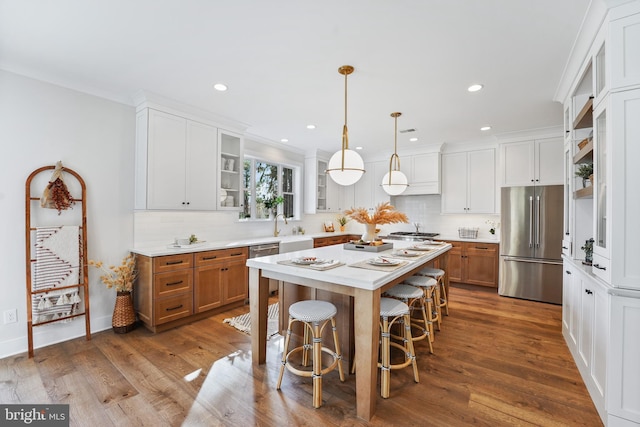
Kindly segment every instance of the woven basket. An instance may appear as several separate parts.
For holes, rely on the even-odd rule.
[[[124,291],[122,292],[118,291],[112,319],[112,327],[115,333],[123,334],[129,332],[135,328],[135,323],[136,319],[131,296],[131,292]]]

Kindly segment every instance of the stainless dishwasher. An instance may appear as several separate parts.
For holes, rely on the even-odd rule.
[[[249,258],[254,258],[271,255],[279,254],[279,243],[271,243],[267,244],[249,246]],[[278,281],[270,279],[269,282],[269,292],[272,293],[278,289]]]

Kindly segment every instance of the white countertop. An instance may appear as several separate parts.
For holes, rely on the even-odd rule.
[[[444,244],[441,248],[427,253],[427,255],[416,258],[406,258],[408,263],[395,270],[388,272],[352,267],[348,266],[381,255],[390,255],[391,250],[379,252],[371,252],[351,250],[345,250],[342,245],[335,245],[250,259],[247,260],[247,267],[262,269],[262,276],[287,281],[287,277],[302,277],[308,279],[370,290],[376,289],[403,275],[420,265],[423,265],[452,248],[450,244]],[[322,259],[338,260],[346,264],[329,270],[321,271],[308,268],[279,264],[278,261],[295,259],[306,256],[312,256]],[[408,248],[417,242],[387,240],[394,244],[394,249]]]
[[[434,238],[435,239],[439,240],[452,241],[469,242],[486,243],[490,243],[499,244],[500,242],[499,238],[495,237],[496,238],[483,238],[471,239],[461,238],[456,235],[454,236],[440,235]]]
[[[329,237],[339,235],[349,235],[353,233],[341,232],[329,232],[325,233],[305,234],[295,235],[260,237],[245,239],[221,241],[205,242],[196,244],[183,248],[172,247],[170,242],[163,246],[149,247],[141,247],[130,249],[130,252],[150,257],[180,254],[198,252],[239,247],[243,247],[270,243],[291,242],[310,240],[316,238]]]

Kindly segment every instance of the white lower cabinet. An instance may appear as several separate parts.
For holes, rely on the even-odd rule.
[[[562,328],[564,337],[596,408],[604,423],[609,426],[640,426],[640,292],[610,287],[591,273],[590,268],[577,261],[565,258],[564,263]]]
[[[608,358],[607,382],[608,398],[607,406],[609,414],[607,426],[625,426],[640,425],[640,299],[639,292],[635,291],[613,290],[611,297],[610,339],[612,344],[609,351]]]
[[[569,260],[565,259],[564,263],[563,304],[563,334],[597,410],[602,418],[606,418],[605,403],[609,320],[609,295],[605,286],[587,273],[582,265],[578,265]]]

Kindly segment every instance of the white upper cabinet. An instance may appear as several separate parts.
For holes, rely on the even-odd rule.
[[[442,213],[466,213],[491,214],[496,213],[495,149],[486,149],[465,152],[449,153],[442,154]]]
[[[390,197],[382,188],[382,180],[384,176],[389,170],[389,161],[365,162],[365,172],[359,181],[354,184],[354,207],[362,207],[372,211],[378,204],[390,201]]]
[[[219,171],[218,180],[220,184],[217,197],[219,210],[231,210],[236,211],[243,206],[244,201],[243,186],[242,180],[244,171],[243,156],[243,137],[239,134],[234,133],[218,129],[218,151],[219,155],[217,169]]]
[[[501,186],[555,185],[562,185],[564,181],[564,168],[563,164],[564,152],[563,138],[542,139],[501,144]]]
[[[137,114],[138,131],[136,145],[136,209],[168,209],[212,210],[216,208],[217,128],[175,115],[149,108],[145,108]]]
[[[305,158],[304,187],[304,213],[308,214],[312,214],[324,212],[338,212],[349,207],[343,207],[342,187],[330,178],[325,172],[328,167],[328,155],[324,155],[316,152],[313,156],[309,156]]]
[[[401,195],[440,194],[441,190],[440,179],[440,152],[417,154],[401,159],[401,170],[408,176],[409,186]]]
[[[610,27],[610,41],[608,49],[611,60],[611,91],[622,88],[626,88],[640,84],[640,48],[640,12],[611,21]],[[638,9],[637,4],[630,4],[619,9],[624,10],[626,7]]]

